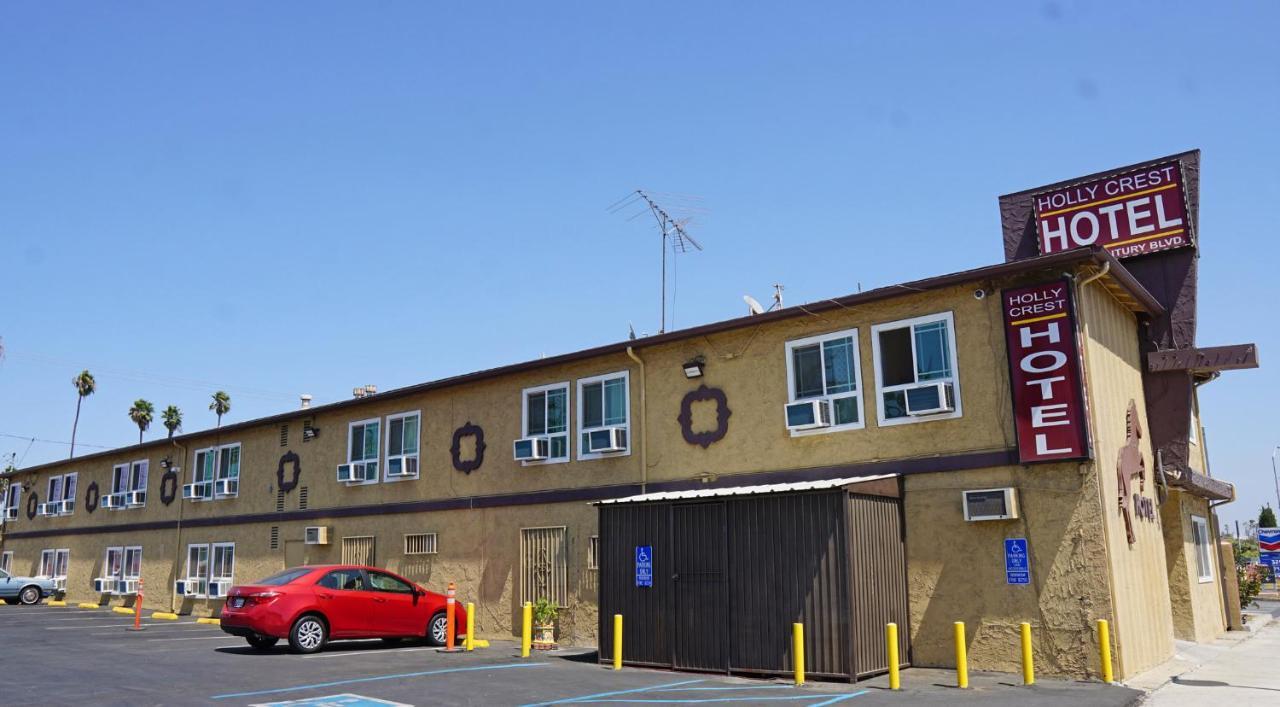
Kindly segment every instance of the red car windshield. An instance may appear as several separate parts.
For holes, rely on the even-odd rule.
[[[311,572],[311,568],[295,568],[288,569],[254,583],[256,586],[278,586],[287,584]]]

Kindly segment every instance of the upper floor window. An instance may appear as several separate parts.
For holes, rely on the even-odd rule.
[[[859,357],[858,331],[854,329],[791,341],[786,343],[789,402],[786,410],[787,426],[793,435],[842,429],[860,429],[864,427],[860,392],[861,380]]]
[[[195,500],[207,500],[215,498],[227,498],[237,496],[241,457],[241,445],[237,442],[195,451],[193,483],[184,488],[184,498]]]
[[[1213,557],[1210,538],[1206,519],[1201,516],[1191,516],[1194,547],[1195,547],[1198,578],[1199,582],[1212,582],[1214,577],[1213,572]]]
[[[953,319],[951,312],[872,326],[873,353],[877,388],[879,396],[878,419],[881,426],[959,417],[961,413]]]
[[[593,459],[612,454],[629,454],[629,373],[625,371],[578,380],[579,414],[579,459]]]
[[[515,458],[526,464],[567,462],[569,458],[568,438],[569,416],[569,384],[565,382],[525,389],[522,393],[523,404],[522,413],[522,438],[514,443]]]
[[[17,519],[19,514],[22,485],[11,480],[8,485],[6,492],[3,515],[0,519],[0,522],[4,521]]]
[[[378,470],[380,431],[380,418],[349,423],[347,463],[339,465],[337,471],[338,481],[352,484],[363,483],[375,483],[378,479]]]
[[[76,493],[77,489],[78,473],[73,472],[63,475],[51,476],[48,481],[46,502],[41,504],[38,510],[40,515],[47,516],[68,515],[74,512]]]
[[[149,464],[148,460],[140,460],[130,463],[113,466],[111,493],[103,497],[102,504],[103,508],[114,509],[129,507],[140,507],[145,505]]]
[[[408,478],[417,478],[419,469],[420,413],[416,411],[387,416],[387,463],[385,469],[385,477],[387,481]]]

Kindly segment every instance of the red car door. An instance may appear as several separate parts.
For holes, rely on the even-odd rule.
[[[331,638],[338,638],[379,635],[373,617],[375,604],[372,592],[367,591],[367,580],[362,570],[355,568],[344,568],[328,572],[319,580],[314,588],[318,606],[329,621]]]
[[[396,636],[416,636],[425,635],[428,617],[424,614],[425,608],[424,597],[416,596],[412,585],[401,579],[386,573],[370,570],[367,572],[375,603],[373,612],[378,624],[378,630],[381,635]]]

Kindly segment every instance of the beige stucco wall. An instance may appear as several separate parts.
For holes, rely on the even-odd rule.
[[[1205,499],[1171,488],[1168,497],[1161,510],[1174,632],[1177,639],[1200,642],[1211,641],[1226,630],[1221,582],[1222,578],[1213,537],[1208,538],[1214,551],[1211,555],[1212,581],[1202,581],[1199,576],[1191,516],[1195,515],[1205,519],[1211,530],[1213,519]]]
[[[1115,673],[1120,679],[1153,667],[1173,655],[1173,633],[1162,530],[1158,510],[1154,521],[1146,520],[1131,510],[1136,541],[1129,545],[1118,501],[1117,455],[1126,442],[1126,414],[1130,400],[1137,401],[1138,414],[1144,435],[1139,445],[1146,470],[1145,485],[1133,479],[1133,491],[1157,503],[1153,473],[1155,468],[1145,410],[1135,316],[1115,300],[1101,285],[1093,283],[1078,291],[1078,305],[1085,336],[1084,348],[1092,433],[1110,573],[1113,606],[1111,618],[1114,643]]]

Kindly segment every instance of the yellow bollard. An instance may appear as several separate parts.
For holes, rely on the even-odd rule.
[[[1113,670],[1111,658],[1111,654],[1109,624],[1106,619],[1097,619],[1097,633],[1100,649],[1100,655],[1103,681],[1107,683],[1113,682]]]
[[[474,618],[475,608],[474,603],[469,602],[465,604],[466,610],[466,634],[464,642],[465,651],[473,651],[475,646],[474,637]]]
[[[804,685],[805,681],[804,631],[802,623],[793,623],[793,646],[794,678],[795,685],[800,686]]]
[[[623,616],[615,613],[614,618],[613,631],[613,670],[622,670],[623,648]]]
[[[523,607],[522,612],[522,628],[521,651],[521,657],[527,658],[530,654],[532,623],[532,603],[526,602]]]
[[[891,690],[900,690],[899,648],[898,641],[897,623],[886,623],[886,647],[889,671],[889,685]]]
[[[969,685],[967,665],[967,653],[965,637],[965,627],[964,622],[954,622],[954,631],[957,679],[957,687],[963,689],[967,689]]]
[[[1034,676],[1034,671],[1030,623],[1026,622],[1022,622],[1020,626],[1021,640],[1023,675],[1024,685],[1033,685],[1035,681]]]

